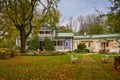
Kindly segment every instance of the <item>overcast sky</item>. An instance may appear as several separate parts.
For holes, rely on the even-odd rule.
[[[89,14],[96,13],[95,10],[95,8],[98,9],[98,10],[103,12],[104,13],[108,12],[110,10],[106,8],[108,7],[112,4],[108,1],[110,0],[61,0],[61,2],[60,2],[58,7],[62,15],[62,17],[65,17],[66,19],[72,16],[76,18],[77,17],[81,15],[85,15]]]

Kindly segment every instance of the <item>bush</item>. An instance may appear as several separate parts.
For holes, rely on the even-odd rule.
[[[77,49],[84,50],[86,47],[86,45],[82,43],[80,43],[79,45],[78,43]]]
[[[16,50],[20,50],[20,46],[15,46],[14,49]]]
[[[50,52],[46,51],[41,51],[40,50],[39,55],[44,56],[48,56],[52,55],[52,52],[48,51]]]
[[[45,50],[48,51],[54,51],[55,50],[54,43],[51,41],[52,40],[46,37],[44,42],[45,44]]]
[[[75,49],[74,52],[78,53],[83,52],[79,49]]]
[[[56,56],[63,55],[67,55],[67,52],[63,52],[57,51],[52,52],[48,51],[50,52],[46,51],[41,51],[39,54],[42,56]]]
[[[39,46],[39,39],[38,35],[33,35],[31,39],[29,44],[27,45],[29,45],[28,49],[31,50],[38,50]]]
[[[15,51],[10,49],[4,48],[0,48],[0,59],[4,59],[13,58],[19,54]]]
[[[99,53],[102,54],[106,54],[108,53],[104,51],[106,50],[100,50]]]
[[[79,49],[75,49],[74,52],[77,53],[89,53],[91,51],[88,49],[82,49],[84,50]]]
[[[89,53],[91,51],[89,49],[85,49],[81,52]]]
[[[64,52],[56,51],[51,54],[55,56],[63,55],[67,55],[67,52]]]
[[[0,59],[5,59],[9,58],[9,55],[5,52],[7,51],[4,50],[0,51]]]
[[[88,49],[86,49],[86,45],[82,43],[81,43],[76,47],[78,48],[74,50],[74,52],[79,53],[87,53],[91,51]]]
[[[39,56],[39,52],[31,50],[31,51],[28,52],[20,55],[24,56]]]
[[[114,58],[114,68],[118,70],[119,72],[120,70],[120,56],[118,56]]]

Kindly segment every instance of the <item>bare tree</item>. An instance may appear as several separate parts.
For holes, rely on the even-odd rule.
[[[83,16],[79,16],[77,20],[78,20],[79,26],[80,29],[79,34],[85,34],[83,33],[92,34],[101,34],[105,32],[104,28],[105,24],[105,18],[101,17],[98,16],[100,15],[90,14],[92,15]],[[94,30],[96,31],[93,31]]]

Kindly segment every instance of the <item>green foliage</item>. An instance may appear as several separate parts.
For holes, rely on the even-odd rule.
[[[58,29],[59,32],[72,32],[72,28],[71,30],[68,26],[60,26]]]
[[[78,34],[83,35],[85,33],[89,34],[87,35],[98,34],[103,34],[107,33],[107,31],[105,27],[107,25],[105,24],[106,20],[105,17],[101,17],[97,15],[93,14],[85,16],[80,16],[78,17],[78,21],[80,24],[80,32],[79,30]]]
[[[57,22],[59,22],[56,20],[60,20],[57,17],[58,15],[54,13],[54,12],[56,9],[57,5],[59,1],[60,0],[44,0],[46,1],[38,0],[21,0],[23,1],[19,0],[10,0],[8,1],[2,1],[4,5],[1,9],[2,9],[0,13],[2,16],[6,16],[8,18],[4,20],[3,21],[7,24],[11,23],[12,24],[11,28],[12,27],[16,28],[19,32],[20,34],[21,46],[20,51],[21,53],[25,53],[26,52],[25,47],[27,42],[27,38],[28,38],[30,33],[31,33],[33,26],[36,26],[32,24],[32,21],[34,16],[34,12],[37,8],[37,4],[40,4],[38,5],[43,7],[41,11],[38,12],[41,12],[41,16],[39,17],[43,18],[38,22],[42,24],[43,23],[45,22],[43,21],[51,21],[48,23],[52,23],[53,24],[52,22],[53,20]],[[46,20],[46,18],[48,19],[52,19],[50,20]],[[3,31],[6,27],[6,26],[2,28],[4,28]],[[53,11],[54,14],[52,14]],[[48,14],[49,16],[49,17],[47,16]],[[11,39],[10,41],[12,41]],[[8,20],[10,21],[7,21]]]
[[[74,50],[74,52],[79,53],[87,53],[91,51],[88,49],[86,49],[86,45],[82,43],[80,43],[79,45],[78,43],[77,49]]]
[[[56,9],[50,9],[46,15],[45,17],[41,17],[45,19],[44,20],[41,24],[42,25],[49,25],[54,29],[56,29],[57,24],[59,23],[60,17],[60,11]],[[45,12],[45,9],[42,11]],[[42,15],[44,16],[43,13]]]
[[[83,51],[80,49],[75,49],[74,51],[75,53],[79,53]]]
[[[114,58],[114,68],[118,70],[120,73],[120,56],[118,56]]]
[[[119,13],[115,14],[110,14],[107,16],[107,20],[106,24],[109,26],[108,29],[109,33],[120,33],[120,29],[119,25],[120,27],[120,22],[119,17],[120,19],[120,13],[118,14]]]
[[[120,0],[109,0],[112,4],[112,6],[110,8],[112,12],[119,12],[120,8]]]
[[[86,48],[86,45],[82,43],[81,43],[77,45],[77,49],[78,49],[82,50]]]
[[[38,50],[39,48],[39,39],[38,35],[33,35],[33,36],[30,41],[29,49],[32,50]]]
[[[91,26],[89,31],[88,34],[105,34],[106,33],[106,29],[105,31],[104,26],[96,24]]]
[[[112,13],[108,15],[107,20],[108,26],[111,26],[109,27],[113,29],[112,30],[116,33],[120,33],[120,0],[108,0],[111,1],[112,5],[110,8],[111,12]]]
[[[67,52],[63,52],[55,51],[54,52],[48,51],[40,51],[39,55],[44,56],[58,56],[63,55],[67,55]]]
[[[24,56],[39,56],[39,53],[36,51],[31,51],[29,52],[21,55]]]
[[[83,49],[83,52],[88,53],[91,51],[88,49]]]
[[[15,51],[16,50],[20,50],[20,46],[14,46]]]
[[[55,50],[54,43],[51,41],[52,40],[46,37],[45,38],[44,42],[45,44],[45,50],[48,51],[54,51]]]
[[[6,59],[13,58],[19,54],[15,51],[10,49],[4,48],[0,48],[0,59]]]
[[[0,47],[3,48],[8,48],[8,44],[6,40],[1,40]]]

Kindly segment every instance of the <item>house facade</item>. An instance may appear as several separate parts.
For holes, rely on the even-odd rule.
[[[120,42],[120,37],[119,39],[120,35],[120,34],[104,34],[100,35],[93,35],[79,36],[74,36],[73,41],[73,50],[76,49],[78,44],[80,43],[84,43],[86,45],[87,49],[88,49],[92,52],[120,52],[120,47],[119,49]]]
[[[43,27],[41,27],[40,30],[39,34],[40,42],[39,40],[40,44],[40,48],[39,48],[41,51],[44,50],[44,41],[45,37],[46,37],[50,38],[53,42],[55,46],[54,46],[56,51],[72,51],[72,42],[73,38],[72,40],[73,36],[73,33],[56,33],[56,31],[55,30],[50,28],[51,27],[45,26]]]
[[[39,34],[38,34],[40,39],[39,40],[39,46],[40,44],[39,50],[42,50],[40,51],[44,50],[45,46],[44,48],[44,41],[45,37],[46,37],[50,38],[53,42],[55,46],[54,46],[56,51],[75,51],[73,50],[77,49],[77,45],[80,43],[84,43],[86,45],[87,49],[88,49],[92,52],[101,52],[99,51],[105,52],[103,51],[112,52],[120,52],[120,47],[119,49],[120,41],[120,34],[109,34],[95,35],[91,35],[77,36],[72,33],[66,33],[62,32],[62,33],[57,32],[53,29],[52,29],[48,26],[44,26],[40,28]],[[16,45],[20,45],[20,42],[19,40],[15,40],[17,41],[16,44]],[[18,41],[19,43],[17,43]]]

